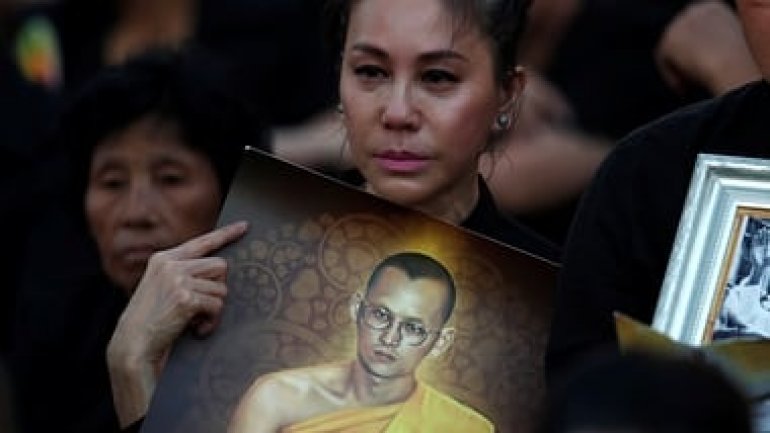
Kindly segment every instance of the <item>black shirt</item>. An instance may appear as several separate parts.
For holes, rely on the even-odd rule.
[[[77,223],[68,213],[48,209],[50,217],[37,223],[27,249],[18,253],[23,255],[26,266],[21,270],[22,281],[16,302],[11,355],[8,363],[15,389],[15,403],[21,433],[53,432],[102,433],[119,430],[113,406],[105,351],[118,319],[128,300],[127,295],[111,284],[101,270],[97,253],[82,224]]]
[[[612,348],[616,344],[612,312],[616,310],[649,324],[654,313],[697,155],[706,153],[765,158],[770,156],[770,83],[760,81],[745,86],[719,98],[703,102],[676,112],[634,132],[620,143],[603,164],[585,195],[566,245],[546,363],[547,373],[552,380],[580,362],[583,356],[600,348]]]
[[[491,193],[483,179],[479,176],[479,199],[471,214],[462,222],[460,226],[510,246],[527,252],[555,263],[560,262],[560,250],[552,243],[516,221],[506,218],[498,211]]]
[[[559,263],[561,259],[561,250],[556,245],[521,223],[503,216],[499,211],[492,195],[482,176],[478,175],[479,198],[469,216],[458,225],[464,228],[511,247],[525,251],[554,263]],[[331,176],[337,178],[343,182],[356,187],[361,187],[366,181],[357,170],[353,169],[338,173],[327,173]]]

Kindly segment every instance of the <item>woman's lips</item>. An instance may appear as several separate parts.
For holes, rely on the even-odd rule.
[[[374,155],[375,159],[381,168],[387,171],[401,173],[414,173],[422,170],[428,165],[430,160],[427,157],[413,153],[404,151],[385,151]]]
[[[134,246],[120,249],[118,253],[119,260],[126,266],[144,266],[152,255],[160,248],[153,246],[143,245],[141,246]]]

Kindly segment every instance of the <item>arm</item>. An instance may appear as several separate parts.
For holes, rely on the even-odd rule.
[[[513,134],[496,154],[483,156],[480,170],[485,176],[497,204],[504,213],[516,215],[547,210],[578,198],[592,178],[600,164],[610,149],[609,142],[570,130],[553,128],[541,130],[525,136]]]
[[[682,91],[689,83],[705,87],[714,95],[719,95],[748,82],[756,80],[761,76],[748,48],[738,19],[733,11],[721,1],[709,0],[694,3],[687,7],[669,23],[660,40],[657,49],[656,56],[660,71],[667,83],[676,90]]]
[[[227,269],[227,263],[221,258],[204,256],[243,235],[246,229],[246,223],[236,223],[194,238],[176,247],[153,255],[138,286],[120,319],[107,349],[107,359],[115,407],[121,427],[125,428],[145,415],[167,355],[175,339],[190,325],[201,335],[209,334],[216,327],[227,289],[224,283]]]

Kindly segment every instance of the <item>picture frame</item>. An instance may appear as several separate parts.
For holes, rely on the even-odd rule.
[[[251,148],[244,155],[224,203],[217,226],[245,219],[250,230],[242,237],[216,253],[228,262],[227,296],[216,331],[204,339],[187,332],[178,340],[169,356],[142,427],[142,433],[221,433],[251,430],[250,413],[269,407],[269,413],[281,413],[268,428],[326,431],[330,425],[358,430],[361,425],[385,427],[394,432],[406,425],[418,425],[420,432],[491,431],[506,433],[535,431],[545,400],[543,360],[551,318],[551,295],[559,267],[554,263],[365,192]],[[352,371],[377,373],[377,383],[413,376],[415,387],[392,402],[343,408],[329,407],[325,399],[276,397],[275,384],[303,384],[296,389],[325,390],[314,395],[338,396],[339,378],[354,377]],[[405,283],[394,276],[372,278],[379,263],[404,255],[429,257],[452,277],[437,280],[454,282],[440,297],[426,301],[423,294],[392,298]],[[406,340],[406,322],[436,337]],[[436,305],[449,305],[441,324],[431,319],[426,309]],[[409,274],[421,273],[425,259],[411,269]],[[389,324],[377,322],[387,315]]]
[[[723,338],[770,338],[770,299],[766,295],[770,273],[770,173],[770,160],[720,155],[700,154],[697,159],[651,327],[679,342],[694,346],[701,346]]]

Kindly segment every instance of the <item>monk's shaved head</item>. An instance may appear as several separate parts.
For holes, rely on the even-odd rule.
[[[452,314],[456,300],[456,289],[453,278],[447,269],[439,262],[433,258],[422,253],[414,252],[402,252],[387,257],[383,260],[374,268],[366,285],[366,295],[368,295],[371,289],[376,283],[383,270],[387,268],[395,268],[404,272],[409,279],[413,280],[425,278],[441,281],[446,289],[446,296],[444,297],[443,314],[443,321],[446,322]]]

